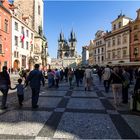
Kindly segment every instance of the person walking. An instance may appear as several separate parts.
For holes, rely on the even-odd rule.
[[[140,102],[140,66],[137,70],[136,81],[134,88],[134,94],[132,95],[133,99],[133,111],[137,111],[137,107],[138,103],[137,105],[138,101]]]
[[[55,85],[57,89],[59,86],[60,75],[60,71],[57,69],[55,69]]]
[[[72,82],[74,74],[74,73],[70,67],[68,71],[68,76],[70,88],[72,88]]]
[[[75,77],[76,81],[77,87],[79,87],[80,77],[80,73],[79,68],[76,68],[76,70],[74,72]]]
[[[109,65],[107,65],[103,72],[103,76],[102,77],[104,81],[104,85],[105,91],[107,94],[109,92],[110,84],[110,79],[109,81],[111,74],[111,68],[110,70]]]
[[[122,90],[122,80],[123,82],[122,78],[122,74],[120,72],[118,67],[114,67],[111,75],[110,80],[112,84],[112,89],[114,98],[114,102],[115,106],[117,106],[121,104]]]
[[[29,77],[28,75],[26,82],[26,84],[27,86],[29,82],[30,84],[30,86],[32,90],[32,108],[38,108],[38,104],[37,106],[39,95],[41,83],[41,81],[44,87],[45,83],[44,78],[42,73],[39,69],[39,64],[35,64],[34,69],[35,70],[33,70],[29,73]]]
[[[122,77],[123,79],[122,94],[122,103],[127,104],[128,102],[128,91],[130,83],[130,74],[125,70],[127,69],[123,69]]]
[[[1,73],[0,71],[0,91],[1,91],[3,95],[2,96],[2,100],[1,109],[7,109],[6,103],[7,99],[7,95],[10,87],[11,85],[10,77],[7,71],[7,66],[3,66],[2,71]]]
[[[24,98],[24,90],[25,86],[22,84],[22,79],[18,79],[18,83],[15,88],[11,88],[9,89],[13,90],[17,89],[17,93],[19,105],[21,108],[23,104],[22,105]]]
[[[91,89],[92,82],[93,78],[92,75],[92,71],[89,65],[88,68],[87,67],[84,74],[85,88],[85,92],[86,90],[90,91]]]

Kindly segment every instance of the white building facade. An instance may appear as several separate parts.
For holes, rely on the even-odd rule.
[[[28,26],[25,22],[20,19],[13,13],[12,20],[12,68],[16,70],[23,68],[28,69],[32,69],[33,67],[32,61],[33,61],[34,42],[34,31],[30,28]]]

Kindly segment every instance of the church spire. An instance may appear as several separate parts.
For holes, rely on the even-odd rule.
[[[69,41],[71,42],[72,41],[76,41],[75,31],[74,33],[73,29],[72,27],[72,30],[70,34],[70,38]]]

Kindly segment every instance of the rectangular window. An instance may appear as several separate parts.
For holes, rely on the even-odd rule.
[[[33,39],[33,33],[31,33],[31,39]]]
[[[7,34],[8,30],[8,20],[5,19],[4,26],[4,30]]]
[[[40,5],[38,5],[38,15],[40,15]]]
[[[112,52],[112,58],[115,58],[115,52],[116,51]]]
[[[22,67],[26,68],[26,56],[22,55]]]
[[[17,52],[17,58],[19,58],[19,52]]]
[[[125,50],[127,49],[123,50],[123,57],[126,57],[127,51]]]
[[[98,53],[100,53],[100,49],[98,47]]]
[[[2,52],[2,44],[0,44],[0,55]]]
[[[31,44],[31,51],[33,51],[33,44]]]
[[[16,51],[14,51],[14,56],[16,59]]]
[[[112,40],[112,45],[115,46],[115,39]]]
[[[19,23],[15,22],[15,30],[19,31],[18,30],[18,24]]]
[[[26,48],[28,51],[29,44],[26,40]]]
[[[111,59],[111,55],[109,51],[108,55],[108,59]]]
[[[121,56],[121,51],[119,50],[118,49],[117,54],[118,58],[122,57]]]
[[[24,31],[24,27],[22,25],[21,29],[21,33],[25,32]]]
[[[125,35],[123,38],[123,44],[127,43],[127,37]]]
[[[134,36],[134,41],[137,41],[138,39],[138,35],[136,33]]]
[[[118,37],[117,42],[118,45],[122,44],[121,43],[121,39],[122,38]]]
[[[19,37],[15,36],[15,46],[18,46],[18,38]]]
[[[24,40],[21,44],[21,47],[24,48]]]
[[[96,55],[96,51],[95,49],[95,53]]]
[[[26,31],[26,35],[28,38],[29,34],[29,31],[27,29]]]

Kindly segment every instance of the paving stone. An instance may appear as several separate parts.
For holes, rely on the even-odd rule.
[[[61,100],[61,98],[59,97],[39,97],[39,99],[38,103],[39,107],[45,107],[43,108],[48,107],[53,108],[57,107],[57,106]],[[31,100],[28,100],[27,103],[26,101],[24,106],[27,107],[31,106]]]
[[[61,96],[65,96],[66,95],[66,91],[45,91],[44,93],[44,91],[40,93],[40,96],[59,96],[57,97]]]
[[[57,108],[53,111],[58,112],[64,112],[65,110],[65,108]]]
[[[139,137],[140,139],[140,116],[132,115],[122,115],[122,116],[128,124]]]
[[[120,114],[115,110],[107,110],[105,111],[109,114]]]
[[[90,109],[97,110],[95,109],[100,110],[104,110],[105,109],[100,101],[101,100],[95,99],[89,99],[75,98],[71,98],[68,103],[67,106],[67,108],[78,109]]]
[[[38,133],[48,119],[52,113],[51,112],[39,111],[13,111],[15,110],[8,112],[5,114],[0,116],[0,134],[5,134],[18,135],[33,136],[37,136]]]
[[[121,138],[111,120],[109,116],[110,115],[102,114],[103,115],[98,114],[78,113],[69,113],[65,112],[62,117],[60,122],[54,135],[54,138],[74,138],[72,137],[83,139],[96,139],[94,138],[103,139],[117,139]]]
[[[96,93],[94,91],[88,92],[82,91],[78,92],[80,91],[73,91],[72,96],[73,97],[98,97]]]

